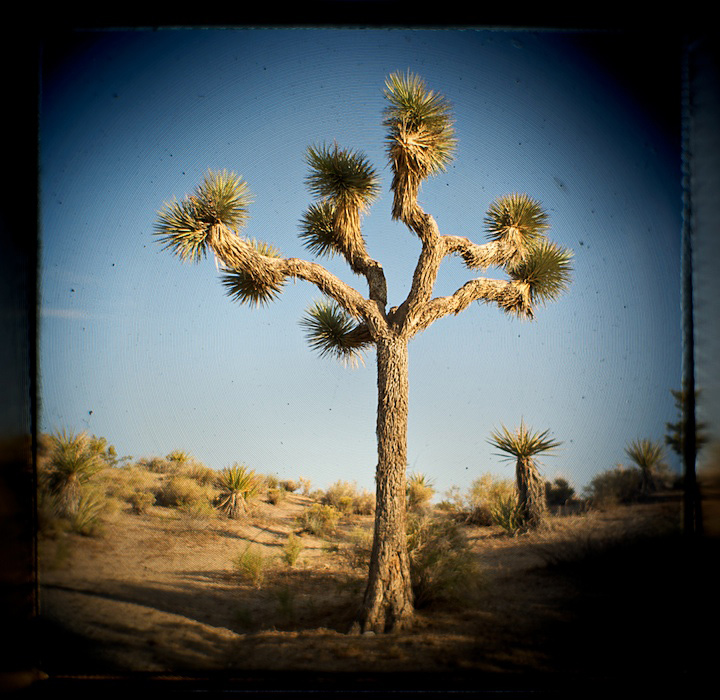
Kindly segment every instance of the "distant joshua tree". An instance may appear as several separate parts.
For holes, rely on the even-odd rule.
[[[165,247],[184,260],[199,261],[211,250],[223,267],[221,280],[229,296],[242,304],[263,305],[278,297],[287,279],[302,279],[316,286],[325,298],[310,307],[303,322],[312,349],[353,365],[370,346],[376,351],[378,396],[377,427],[376,515],[373,548],[360,628],[380,632],[408,626],[413,616],[413,600],[405,532],[408,404],[408,341],[441,317],[458,314],[474,302],[493,304],[511,315],[532,320],[537,305],[557,298],[569,286],[571,252],[547,240],[548,218],[539,203],[523,193],[500,197],[490,205],[485,221],[488,242],[480,245],[458,235],[440,235],[436,221],[417,202],[422,181],[446,169],[457,146],[448,102],[413,74],[392,74],[386,81],[384,122],[393,193],[392,219],[402,221],[422,245],[408,296],[400,305],[389,307],[386,278],[381,264],[370,256],[361,230],[361,218],[380,191],[378,174],[361,152],[323,144],[307,149],[308,189],[317,199],[302,216],[300,237],[312,255],[343,257],[353,272],[367,281],[367,298],[317,263],[284,256],[272,245],[243,237],[238,231],[247,223],[250,196],[246,182],[232,172],[210,172],[194,193],[181,201],[173,200],[160,212],[156,231]],[[508,279],[473,278],[448,297],[433,297],[433,287],[442,261],[451,254],[459,257],[471,271],[496,267],[506,272]]]
[[[539,454],[550,452],[562,443],[547,439],[548,431],[531,433],[521,420],[520,428],[512,434],[504,425],[501,431],[494,431],[489,442],[508,456],[504,459],[516,459],[516,478],[520,516],[523,526],[528,529],[535,529],[542,524],[547,510],[546,488],[533,457]]]
[[[625,452],[635,465],[639,467],[642,475],[641,488],[642,495],[646,495],[657,488],[658,484],[658,479],[663,471],[666,467],[664,460],[664,451],[663,446],[659,443],[653,442],[647,439],[633,440],[625,449]]]

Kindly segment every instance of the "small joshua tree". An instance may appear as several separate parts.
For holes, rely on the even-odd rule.
[[[639,467],[642,475],[641,488],[642,495],[646,495],[657,488],[661,474],[666,469],[666,465],[664,461],[664,450],[662,444],[646,439],[633,440],[625,449],[625,452],[635,465]]]
[[[240,518],[247,513],[249,500],[260,490],[261,479],[254,471],[243,465],[237,464],[222,470],[218,477],[218,484],[221,490],[219,509],[228,517],[234,519]]]
[[[538,470],[534,457],[539,454],[549,453],[562,443],[547,439],[548,431],[531,433],[521,420],[520,428],[513,434],[503,425],[501,431],[494,431],[489,442],[508,456],[508,460],[515,459],[519,514],[525,528],[534,529],[542,524],[547,508],[545,485]]]
[[[481,245],[458,235],[441,235],[435,219],[421,208],[417,198],[422,181],[448,168],[457,144],[448,100],[429,89],[417,75],[397,73],[387,78],[385,119],[387,154],[392,172],[392,219],[401,221],[422,245],[408,297],[397,306],[389,306],[386,278],[381,264],[369,255],[360,221],[380,191],[378,174],[362,153],[335,145],[310,146],[305,157],[309,170],[306,183],[315,199],[300,221],[301,239],[311,253],[320,256],[340,255],[367,284],[367,297],[317,263],[283,256],[274,246],[241,236],[240,230],[247,222],[250,196],[247,184],[233,172],[210,172],[192,195],[167,204],[159,215],[156,231],[165,247],[184,260],[199,261],[209,249],[223,266],[222,281],[229,296],[244,305],[265,305],[279,296],[287,279],[303,279],[316,287],[325,297],[310,307],[303,322],[312,349],[354,365],[366,348],[375,347],[378,395],[377,424],[376,510],[373,548],[361,622],[363,630],[384,631],[408,626],[413,616],[413,600],[408,553],[405,539],[408,402],[408,341],[442,317],[458,314],[475,301],[495,305],[512,316],[532,319],[537,305],[557,298],[569,285],[571,252],[547,240],[548,218],[540,203],[525,194],[502,195],[491,204],[484,223],[489,241]],[[507,279],[474,277],[450,295],[433,297],[433,288],[442,260],[451,255],[460,257],[468,269],[479,271],[494,267],[506,272]]]

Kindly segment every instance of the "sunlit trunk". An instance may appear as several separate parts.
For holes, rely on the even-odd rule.
[[[400,629],[410,624],[413,612],[413,601],[406,538],[406,485],[408,398],[408,360],[407,341],[395,338],[381,339],[377,343],[378,401],[377,427],[378,459],[376,478],[376,505],[374,538],[368,584],[364,598],[362,627],[363,631],[383,632]]]
[[[528,458],[517,459],[516,472],[518,498],[521,509],[521,516],[525,525],[529,529],[536,528],[543,522],[547,508],[545,485],[532,459]]]

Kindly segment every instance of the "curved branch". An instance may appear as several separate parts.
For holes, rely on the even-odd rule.
[[[505,241],[494,241],[483,244],[475,244],[470,239],[458,236],[444,235],[442,237],[445,247],[445,255],[454,254],[460,256],[468,268],[484,270],[490,267],[503,267],[517,256],[517,249]]]
[[[387,321],[377,304],[364,298],[361,294],[331,273],[319,264],[295,258],[276,258],[263,255],[237,235],[220,223],[209,228],[206,239],[207,244],[227,267],[242,270],[256,279],[262,284],[266,282],[269,286],[287,277],[298,278],[312,283],[324,294],[333,299],[352,316],[365,321],[374,338],[387,331]]]
[[[530,304],[528,291],[522,283],[513,280],[509,281],[484,278],[478,278],[468,282],[450,296],[435,298],[423,306],[409,329],[409,333],[413,335],[423,330],[440,318],[452,314],[458,314],[474,302],[494,303],[504,311],[518,316],[522,318],[533,318],[533,310]]]

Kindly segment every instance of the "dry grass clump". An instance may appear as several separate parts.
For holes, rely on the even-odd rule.
[[[342,516],[342,512],[333,506],[320,503],[314,503],[303,511],[301,515],[297,517],[297,522],[303,531],[319,537],[325,537],[333,533],[336,526]]]
[[[446,512],[459,522],[466,524],[481,526],[491,526],[496,524],[494,513],[502,503],[508,503],[511,498],[515,496],[515,486],[512,480],[497,479],[492,473],[487,473],[474,480],[464,495],[456,486],[446,493],[446,500],[437,505],[440,509]]]
[[[242,579],[256,588],[261,588],[267,575],[271,559],[261,551],[258,547],[251,543],[234,559],[233,566]]]
[[[467,605],[478,590],[481,583],[479,566],[475,555],[471,549],[464,531],[456,521],[447,517],[433,517],[426,515],[413,515],[408,520],[407,536],[412,585],[416,608],[422,608],[439,602]]]
[[[339,480],[333,484],[326,490],[319,494],[319,500],[321,504],[333,507],[337,510],[346,515],[356,514],[357,515],[370,515],[374,512],[375,506],[375,495],[365,489],[359,491],[355,482],[351,482]]]
[[[215,493],[212,489],[203,486],[193,479],[187,476],[179,475],[173,475],[166,481],[161,486],[156,496],[157,505],[168,507],[175,507],[204,501],[209,503],[213,500]]]

